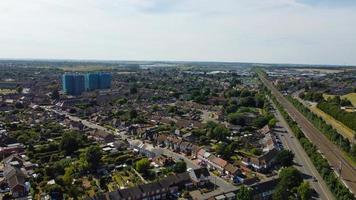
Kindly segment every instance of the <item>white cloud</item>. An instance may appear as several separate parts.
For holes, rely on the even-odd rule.
[[[138,59],[161,60],[207,60],[230,61],[312,63],[356,64],[356,58],[352,55],[356,50],[356,26],[356,13],[355,7],[319,7],[293,0],[168,0],[39,0],[0,0],[0,45],[0,58],[52,58],[97,59]]]

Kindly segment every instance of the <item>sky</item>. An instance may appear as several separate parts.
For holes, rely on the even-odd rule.
[[[177,61],[215,61],[281,63],[326,64],[356,65],[356,0],[54,0],[0,0],[0,58],[5,59],[29,58],[34,59],[83,59],[106,60],[154,60]]]

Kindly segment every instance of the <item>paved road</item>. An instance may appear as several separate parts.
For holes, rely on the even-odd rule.
[[[122,139],[126,139],[127,136],[122,134],[120,135],[119,134],[119,130],[114,131],[110,129],[104,127],[100,125],[98,125],[87,120],[79,118],[80,117],[73,116],[66,112],[65,111],[53,109],[52,107],[48,106],[43,106],[42,108],[46,109],[45,110],[53,112],[59,114],[64,115],[72,121],[79,122],[79,121],[85,126],[89,128],[96,129],[104,131],[123,137]]]
[[[303,132],[306,136],[323,154],[334,169],[338,169],[341,163],[342,169],[340,176],[341,176],[341,180],[350,190],[354,194],[356,194],[356,169],[345,157],[344,153],[323,134],[309,122],[310,121],[294,107],[278,90],[274,87],[272,83],[265,78],[259,73],[259,77],[265,86],[269,88],[278,101],[295,121],[296,121]]]
[[[293,133],[285,120],[272,102],[272,104],[276,111],[275,116],[278,121],[276,125],[275,132],[277,134],[285,148],[291,150],[295,155],[294,162],[296,163],[295,167],[305,175],[305,179],[307,179],[316,192],[320,196],[314,199],[331,200],[335,198],[334,197],[328,188],[326,184],[314,166],[306,153],[300,144],[298,140],[293,135]],[[317,182],[314,181],[314,178],[316,178]]]

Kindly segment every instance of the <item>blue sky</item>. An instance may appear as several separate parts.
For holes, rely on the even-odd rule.
[[[138,60],[229,61],[252,62],[293,63],[348,64],[356,65],[356,0],[196,0],[43,0],[0,0],[0,58],[89,59]]]

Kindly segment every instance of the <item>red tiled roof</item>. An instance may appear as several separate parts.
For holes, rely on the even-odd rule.
[[[220,158],[214,156],[211,160],[212,162],[219,166],[223,168],[228,164],[227,161],[224,160]]]

